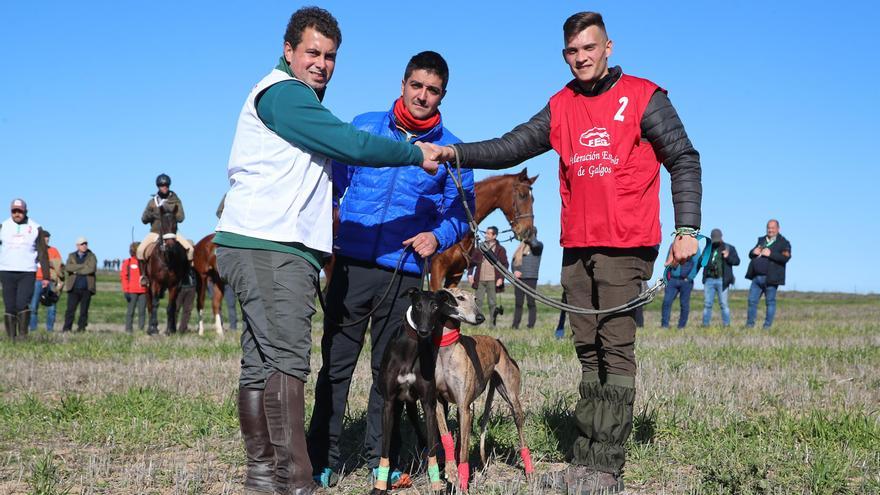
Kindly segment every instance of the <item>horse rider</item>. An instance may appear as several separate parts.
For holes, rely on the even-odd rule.
[[[164,206],[167,211],[172,211],[176,205],[175,219],[177,223],[183,223],[185,216],[182,201],[176,193],[170,190],[171,178],[163,173],[156,177],[157,194],[150,198],[142,215],[141,221],[145,224],[151,224],[150,232],[145,237],[138,247],[136,254],[141,272],[141,284],[145,286],[149,284],[144,264],[145,258],[145,252],[148,246],[155,244],[159,239],[161,223],[160,206]],[[175,239],[186,249],[188,261],[192,262],[194,249],[193,244],[178,231]]]

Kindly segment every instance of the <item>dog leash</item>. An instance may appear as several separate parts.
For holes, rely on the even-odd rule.
[[[474,237],[475,244],[494,267],[513,285],[540,302],[551,307],[574,314],[591,315],[613,314],[630,311],[651,302],[671,278],[671,267],[666,267],[663,274],[654,285],[647,288],[634,298],[626,303],[611,308],[601,309],[586,308],[572,305],[552,299],[540,293],[517,278],[499,261],[488,245],[480,240],[479,230],[465,198],[465,194],[461,182],[461,166],[458,149],[452,146],[455,155],[454,164],[459,175],[452,174],[449,163],[443,164],[452,179],[458,191],[460,199],[468,221],[469,227]],[[707,250],[706,248],[701,259],[701,267],[705,267],[708,261]],[[710,240],[698,233],[694,233],[697,239],[706,239],[707,247]]]
[[[375,313],[388,296],[400,271],[403,260],[411,246],[406,246],[402,252],[399,258],[390,280],[383,294],[379,300],[367,314],[353,322],[343,323],[332,320],[329,316],[326,309],[326,302],[324,298],[323,292],[320,286],[320,281],[316,278],[316,289],[319,303],[324,313],[324,319],[329,321],[335,325],[341,327],[351,327],[362,323],[375,314]],[[427,268],[427,258],[424,262],[425,271]],[[422,283],[424,284],[425,276],[423,271]]]

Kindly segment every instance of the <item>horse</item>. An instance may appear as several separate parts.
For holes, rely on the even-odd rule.
[[[525,168],[518,174],[509,174],[489,177],[480,181],[475,184],[476,211],[473,212],[474,220],[478,224],[496,209],[501,208],[517,240],[531,240],[536,232],[534,225],[532,186],[539,176],[529,177]],[[431,290],[435,291],[441,288],[453,288],[457,286],[470,262],[470,253],[475,244],[473,234],[469,232],[460,242],[435,256],[431,262],[430,284]]]
[[[221,278],[216,264],[215,245],[213,241],[215,234],[211,233],[200,240],[194,247],[193,266],[199,277],[197,297],[197,311],[199,322],[199,329],[198,333],[201,337],[204,333],[204,324],[202,320],[202,316],[208,280],[214,284],[212,300],[212,311],[214,318],[215,330],[221,337],[224,333],[221,315],[221,304],[224,298],[225,284]]]
[[[147,305],[150,315],[148,333],[152,335],[158,333],[158,301],[166,289],[168,294],[166,335],[176,332],[176,300],[180,284],[189,269],[189,264],[185,248],[176,240],[177,226],[176,216],[177,204],[170,210],[166,210],[163,204],[159,206],[160,224],[159,238],[153,250],[146,259],[146,274],[149,281],[146,294]]]

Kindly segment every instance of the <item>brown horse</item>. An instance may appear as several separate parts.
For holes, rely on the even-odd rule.
[[[214,285],[212,300],[212,311],[214,319],[215,329],[218,335],[224,335],[221,314],[221,304],[224,298],[225,284],[222,280],[217,269],[215,250],[216,245],[212,242],[215,234],[211,233],[203,238],[195,245],[193,259],[193,266],[199,277],[197,297],[197,311],[199,323],[199,335],[204,335],[204,325],[202,317],[208,280]]]
[[[176,215],[177,204],[170,210],[166,210],[164,206],[159,206],[160,220],[160,228],[159,237],[155,247],[146,259],[146,274],[149,280],[149,284],[146,295],[147,307],[150,314],[148,333],[152,335],[158,333],[158,303],[163,293],[167,290],[168,295],[166,335],[176,332],[176,300],[180,283],[185,276],[189,267],[186,250],[176,239],[177,227]]]
[[[489,177],[476,183],[475,188],[476,209],[473,213],[474,219],[478,224],[496,209],[501,208],[516,238],[520,240],[530,240],[535,234],[533,208],[532,186],[538,176],[528,178],[527,169],[523,169],[519,174],[511,174]],[[430,283],[432,291],[444,287],[456,287],[470,262],[470,255],[474,239],[472,234],[468,233],[460,242],[434,257],[431,262],[431,272]]]

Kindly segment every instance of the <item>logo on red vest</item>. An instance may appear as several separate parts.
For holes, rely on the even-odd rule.
[[[611,143],[610,135],[606,129],[601,127],[594,127],[580,135],[579,141],[581,145],[592,148],[601,147],[608,147]]]

